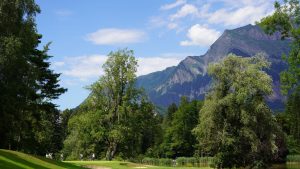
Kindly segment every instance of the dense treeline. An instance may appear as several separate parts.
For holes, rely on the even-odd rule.
[[[60,87],[58,83],[59,74],[54,73],[50,68],[50,64],[47,60],[51,57],[47,53],[49,45],[46,45],[42,50],[38,49],[42,36],[37,32],[35,22],[35,16],[41,11],[33,0],[1,0],[0,3],[0,92],[0,146],[2,148],[18,150],[32,153],[43,154],[48,151],[54,152],[60,150],[62,145],[61,142],[60,133],[61,129],[59,125],[59,112],[51,101],[67,90]]]
[[[227,57],[219,63],[210,65],[208,70],[214,82],[211,90],[204,101],[190,101],[183,96],[179,105],[171,104],[163,116],[157,113],[156,109],[146,98],[142,90],[135,87],[135,80],[136,62],[132,51],[125,49],[110,53],[107,61],[103,66],[105,74],[90,87],[91,93],[87,100],[72,114],[68,122],[67,136],[64,142],[64,148],[62,152],[70,159],[79,159],[81,154],[84,158],[90,158],[92,154],[96,154],[97,158],[110,160],[114,158],[125,159],[135,159],[140,161],[145,157],[163,158],[194,157],[204,156],[209,157],[214,157],[214,165],[218,168],[231,167],[240,167],[265,168],[274,162],[284,162],[287,153],[284,136],[271,110],[266,103],[265,96],[272,94],[272,79],[264,70],[271,66],[261,54],[248,58],[244,58],[233,55]],[[70,116],[67,110],[62,115]]]
[[[186,97],[182,97],[180,103],[178,107],[174,104],[170,105],[170,106],[162,124],[164,133],[163,137],[163,141],[159,147],[159,152],[158,153],[159,157],[169,158],[184,157],[190,157],[194,155],[195,151],[196,138],[192,133],[192,131],[198,123],[198,115],[203,103],[202,101],[188,101]]]
[[[198,117],[199,111],[203,103],[202,101],[189,101],[186,97],[182,97],[180,105],[173,104],[168,108],[167,115],[163,119],[154,106],[149,102],[142,89],[135,88],[136,71],[137,63],[133,55],[133,51],[125,49],[109,53],[109,58],[103,66],[105,74],[95,83],[90,87],[91,93],[89,97],[79,108],[76,114],[68,121],[68,128],[69,134],[64,142],[64,146],[63,153],[70,159],[79,159],[81,154],[86,158],[90,158],[94,152],[98,158],[106,158],[108,161],[115,157],[124,159],[135,158],[139,158],[145,155],[151,157],[168,157],[193,156],[195,151],[196,138],[192,133],[192,131],[198,123]]]

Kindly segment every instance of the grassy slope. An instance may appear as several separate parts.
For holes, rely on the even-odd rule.
[[[4,150],[0,149],[0,168],[3,169],[48,169],[52,168],[59,169],[71,168],[76,169],[82,169],[82,167],[79,167],[73,164],[60,162],[48,159],[42,157],[34,156],[18,152],[8,150]]]

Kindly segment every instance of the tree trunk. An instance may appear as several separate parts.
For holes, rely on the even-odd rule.
[[[106,160],[111,161],[113,158],[116,152],[117,147],[117,143],[113,142],[111,144],[110,142],[108,149],[106,153]]]

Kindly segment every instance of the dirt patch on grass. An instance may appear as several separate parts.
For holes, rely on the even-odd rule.
[[[94,165],[87,165],[83,166],[84,168],[95,169],[112,169],[109,167],[105,167]]]

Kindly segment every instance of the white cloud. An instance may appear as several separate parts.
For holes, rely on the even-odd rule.
[[[103,74],[102,68],[101,67],[105,62],[107,58],[107,56],[103,55],[93,55],[89,56],[71,57],[66,57],[63,62],[64,62],[64,67],[61,71],[64,76],[73,77],[73,78],[77,78],[82,81],[88,80],[88,79],[97,77]]]
[[[240,1],[232,0],[214,0],[217,2],[223,2],[226,6],[235,8],[249,6],[258,6],[264,3],[272,4],[272,5],[274,4],[274,0],[270,0],[266,1],[266,0],[239,0]]]
[[[164,26],[168,23],[161,17],[150,17],[149,23],[149,27],[151,28],[155,28]]]
[[[86,36],[86,40],[93,42],[94,44],[101,45],[107,45],[124,44],[141,42],[145,37],[145,32],[139,30],[131,29],[123,29],[110,28],[106,29],[100,29],[97,31],[93,33],[91,33]]]
[[[248,24],[254,24],[256,20],[257,21],[258,21],[265,16],[271,13],[272,12],[272,8],[271,8],[269,3],[256,4],[252,4],[248,1],[244,1],[244,4],[248,4],[241,7],[237,8],[233,10],[223,8],[216,11],[210,14],[209,15],[208,20],[210,23],[219,24],[223,24],[226,26],[242,26]]]
[[[170,20],[180,19],[181,18],[185,17],[189,15],[198,15],[198,9],[196,8],[197,7],[191,4],[186,4],[180,8],[176,13],[170,16]]]
[[[166,4],[161,7],[161,10],[169,10],[177,7],[182,5],[186,3],[186,0],[176,0],[174,3]]]
[[[66,63],[59,61],[55,62],[53,62],[52,66],[55,67],[60,67],[64,65]]]
[[[182,59],[177,57],[151,57],[147,58],[138,58],[138,62],[139,66],[137,70],[137,76],[144,75],[157,71],[159,71],[163,70],[168,67],[177,65]]]
[[[205,26],[197,24],[195,25],[193,25],[188,31],[187,36],[189,40],[181,41],[180,44],[182,46],[190,46],[195,45],[204,46],[208,46],[210,45],[218,39],[221,34],[220,32],[213,29],[210,29]]]
[[[64,66],[56,67],[55,68],[57,72],[61,72],[64,77],[69,77],[68,81],[73,83],[77,80],[82,81],[86,81],[100,77],[103,73],[102,66],[105,62],[108,56],[102,55],[89,55],[91,56],[68,57],[64,58],[62,61],[56,62]],[[184,54],[168,53],[169,54],[164,54],[160,57],[141,57],[137,58],[138,62],[137,75],[145,75],[153,72],[162,70],[168,67],[177,65],[182,59],[181,55],[188,56]]]
[[[178,24],[176,23],[170,23],[166,26],[170,29],[176,29],[178,26]]]
[[[157,27],[166,27],[167,29],[174,30],[178,33],[178,30],[186,30],[186,25],[192,25],[198,23],[216,27],[221,31],[225,29],[230,29],[249,24],[253,24],[257,21],[266,16],[272,13],[274,9],[273,5],[275,0],[238,0],[240,1],[232,0],[191,0],[183,2],[178,0],[176,2],[162,6],[169,10],[169,6],[171,10],[176,7],[177,10],[173,11],[174,10],[163,11],[159,16],[155,16],[160,20],[151,20],[151,23],[155,25],[160,25]],[[176,6],[175,4],[179,4],[181,2],[180,5]]]

